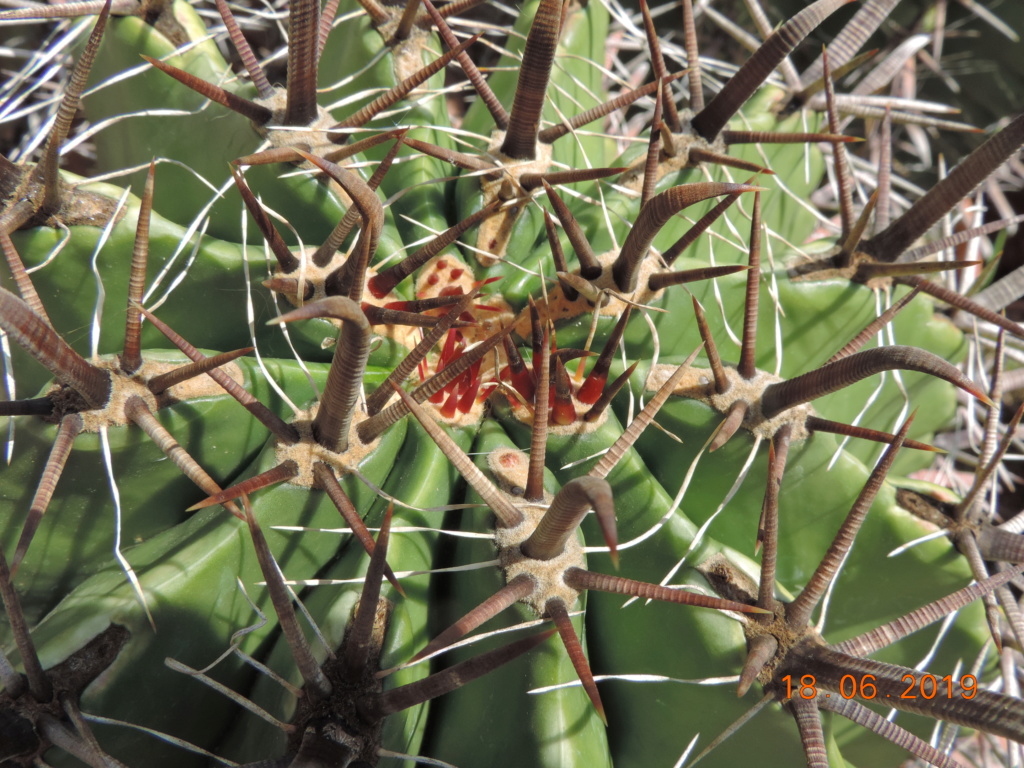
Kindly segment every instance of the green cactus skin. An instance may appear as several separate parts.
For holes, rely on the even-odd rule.
[[[465,722],[470,738],[452,729],[432,729],[428,752],[454,764],[469,764],[485,745],[498,764],[511,765],[528,755],[537,765],[596,766],[611,765],[604,727],[582,689],[572,688],[540,696],[527,694],[529,689],[554,682],[573,680],[575,673],[567,655],[558,644],[549,643],[535,654],[502,668],[488,678],[488,692],[484,693],[468,688],[445,697],[434,704],[440,721]],[[453,622],[502,586],[503,581],[496,569],[472,581],[471,588],[446,582],[440,589],[441,596],[451,594],[443,603],[446,607],[440,626]],[[492,450],[516,447],[497,423],[487,420],[482,424],[473,449],[480,469],[487,471],[486,457]],[[493,543],[467,539],[456,544],[454,558],[459,563],[481,562],[493,556]],[[475,509],[472,518],[461,513],[461,526],[468,530],[478,530],[481,516]],[[493,728],[494,711],[516,712],[516,718]],[[533,617],[526,611],[514,610],[504,623],[510,626]],[[479,497],[471,493],[465,498],[468,503],[480,504]],[[583,626],[581,616],[572,622],[578,634]],[[488,623],[483,629],[492,630],[498,627]],[[461,655],[470,655],[473,649],[465,649]]]
[[[101,82],[127,71],[135,72],[127,81],[101,88],[89,97],[95,120],[112,119],[125,114],[126,98],[134,111],[175,109],[194,114],[170,119],[163,115],[136,115],[116,122],[97,136],[97,154],[100,172],[149,165],[153,143],[166,147],[165,157],[179,159],[195,172],[169,164],[160,174],[169,177],[158,186],[156,209],[171,220],[188,226],[212,194],[195,173],[217,187],[230,180],[226,163],[251,146],[251,129],[240,115],[225,119],[199,96],[174,88],[141,60],[141,54],[159,59],[218,82],[231,72],[212,40],[206,39],[206,27],[193,8],[184,2],[173,2],[168,9],[192,43],[186,53],[176,54],[177,45],[140,17],[114,19],[94,70],[95,82]],[[209,234],[238,231],[237,221],[215,216]],[[225,142],[196,142],[191,136],[224,132]],[[125,186],[141,185],[144,174],[138,173],[118,181]]]
[[[449,499],[447,488],[454,481],[452,469],[419,425],[410,424],[385,486],[386,490],[415,508],[428,508],[445,504]],[[397,610],[382,663],[384,668],[404,662],[430,638],[428,634],[430,575],[402,577],[406,600],[392,594]],[[314,590],[305,603],[334,648],[338,647],[358,595],[358,585],[328,587]],[[426,571],[431,567],[438,536],[396,533],[390,543],[388,560],[395,572]],[[429,705],[392,716],[386,722],[382,745],[407,754],[418,754],[428,718]],[[262,755],[280,753],[280,744],[267,743],[270,736],[281,742],[281,735],[261,730],[254,741],[252,724],[241,719],[224,742],[224,753],[235,759],[259,760]],[[347,536],[341,554],[320,577],[326,580],[356,579],[364,574],[368,558],[360,551],[351,552],[356,543]],[[295,705],[294,698],[266,679],[259,677],[250,695],[251,699],[285,719]],[[438,514],[397,507],[391,526],[437,527]],[[386,687],[392,687],[421,678],[428,672],[427,665],[421,664],[396,673],[385,680]],[[279,641],[269,666],[276,669],[287,668],[287,651]],[[379,498],[366,517],[369,523],[378,523],[387,504]],[[455,437],[468,447],[470,434],[464,433]],[[316,535],[329,537],[338,535],[324,533]]]
[[[95,434],[79,436],[55,497],[14,583],[45,669],[63,661],[114,623],[132,634],[110,669],[81,698],[82,711],[166,733],[243,764],[285,765],[285,735],[207,686],[167,667],[164,658],[202,669],[227,650],[232,633],[251,626],[240,647],[297,685],[302,685],[268,601],[245,526],[218,505],[188,516],[184,510],[203,496],[132,426],[111,429],[114,472],[121,494],[123,544],[158,632],[112,556],[112,515]],[[624,597],[588,592],[574,620],[596,675],[662,675],[667,681],[610,680],[599,685],[610,723],[607,731],[579,686],[540,694],[527,691],[577,679],[563,647],[554,640],[479,682],[386,719],[382,747],[468,766],[671,766],[699,731],[699,749],[751,706],[755,692],[737,701],[733,687],[679,682],[738,674],[747,648],[737,623],[715,610],[639,601],[623,609]],[[228,193],[196,222],[213,193],[180,167],[159,170],[147,284],[162,280],[151,301],[169,291],[157,314],[195,345],[221,351],[256,344],[262,360],[239,359],[245,388],[283,417],[324,389],[336,326],[325,320],[266,327],[289,306],[259,285],[274,269],[240,205],[226,163],[259,145],[245,120],[148,67],[85,98],[93,122],[147,107],[189,110],[188,116],[118,119],[97,134],[98,169],[115,171],[160,157],[182,162]],[[686,559],[669,583],[711,590],[694,566],[719,551],[754,576],[754,540],[767,477],[766,449],[744,430],[714,454],[698,455],[723,416],[695,400],[672,396],[656,419],[610,474],[620,542],[631,542],[662,521],[656,533],[622,549],[622,576],[657,584]],[[381,668],[402,664],[455,619],[502,586],[498,570],[421,574],[493,559],[490,541],[455,539],[447,531],[493,532],[487,510],[441,507],[480,503],[420,425],[409,418],[391,426],[368,458],[342,483],[369,526],[380,524],[389,498],[398,500],[393,525],[431,529],[393,533],[387,562],[401,577]],[[767,246],[762,256],[756,366],[789,378],[818,367],[898,296],[846,281],[800,281],[786,270],[796,262],[834,246],[832,239],[809,243],[818,221],[801,205],[821,183],[825,158],[817,147],[766,144],[731,147],[730,155],[774,169],[787,194],[760,177]],[[922,523],[901,509],[887,483],[874,504],[832,597],[824,633],[830,643],[856,635],[964,586],[971,571],[946,540],[931,541],[893,559],[885,554],[925,532]],[[132,195],[97,256],[98,227],[73,226],[61,251],[62,232],[38,226],[11,235],[58,330],[79,352],[89,352],[99,273],[105,296],[97,330],[101,355],[118,352],[139,203]],[[295,589],[332,647],[340,646],[357,599],[358,580],[368,561],[354,536],[313,530],[341,527],[339,514],[322,492],[285,483],[253,494],[253,511],[286,578],[318,585]],[[817,434],[792,446],[782,485],[778,592],[796,593],[817,564],[881,450],[868,442]],[[625,332],[623,360],[641,363],[603,421],[549,435],[545,485],[552,488],[585,474],[646,399],[651,362],[678,362],[700,344],[687,291],[675,286],[653,302],[666,312],[632,317]],[[372,262],[390,264],[483,205],[478,180],[457,170],[406,147],[381,186],[386,220]],[[275,440],[236,404],[221,394],[159,411],[163,423],[223,488],[276,466]],[[924,441],[949,422],[957,399],[953,387],[928,375],[905,373],[864,380],[812,404],[821,416],[889,430],[911,406],[920,408],[911,436]],[[489,289],[525,318],[527,297],[558,296],[543,218],[550,206],[542,193],[521,204],[504,263],[478,268],[472,231],[439,258],[464,259],[476,280],[500,277]],[[568,6],[543,119],[554,123],[609,97],[602,69],[610,17],[604,5]],[[171,7],[193,45],[185,54],[137,17],[112,20],[92,78],[101,80],[136,64],[142,52],[218,84],[229,70],[192,8],[177,1]],[[346,211],[339,196],[314,177],[279,164],[245,169],[248,186],[294,228],[278,227],[287,243],[318,246]],[[397,82],[394,49],[349,81],[384,43],[366,15],[340,21],[320,59],[321,103],[368,100]],[[482,151],[494,121],[479,99],[456,127],[449,116],[440,73],[393,114],[377,118],[363,132],[411,126],[409,137],[465,152]],[[16,428],[13,460],[0,476],[0,541],[12,552],[55,428],[30,416]],[[622,244],[639,211],[636,195],[605,179],[557,188],[598,255]],[[724,767],[749,762],[751,743],[764,766],[800,764],[803,753],[789,714],[775,704],[703,762]],[[528,447],[530,430],[512,413],[506,388],[490,396],[490,415],[445,428],[482,469],[496,447]],[[738,358],[747,276],[736,274],[686,286],[707,311],[712,334],[726,363]],[[966,337],[921,296],[891,323],[884,343],[917,346],[954,362],[965,356]],[[752,197],[744,196],[671,267],[746,264]],[[96,725],[101,747],[128,766],[206,765],[207,759],[132,728]],[[824,726],[831,765],[897,765],[907,753],[835,716]],[[297,708],[293,693],[229,655],[209,674],[286,722]],[[553,144],[554,161],[572,169],[628,165],[644,153],[633,147],[620,158],[597,122]],[[960,614],[928,667],[940,675],[973,658],[988,635],[976,604]],[[772,84],[757,91],[731,126],[756,130],[808,130],[804,115],[776,116],[783,92]],[[522,45],[539,3],[523,7],[489,83],[505,108],[511,107]],[[407,352],[401,344],[381,335],[362,383],[370,394]],[[483,642],[401,670],[384,681],[391,688],[480,653]],[[744,181],[749,172],[709,167],[666,175],[656,190],[696,181]],[[912,667],[927,654],[935,632],[923,632],[883,652],[879,658]],[[11,356],[19,398],[46,389],[39,367],[17,348]],[[657,234],[653,247],[662,253],[718,200],[690,207]],[[583,347],[591,324],[587,313],[556,323],[558,349]],[[436,33],[417,33],[411,59],[424,64],[445,50]],[[180,359],[161,335],[145,327],[145,357]],[[894,470],[901,475],[928,464],[929,454],[903,451]],[[391,144],[385,142],[355,161],[368,178]],[[590,517],[579,535],[595,548],[602,534]],[[616,318],[602,317],[593,348],[598,351]],[[675,512],[673,499],[695,461],[695,475]],[[728,504],[695,544],[698,530],[732,491]],[[610,557],[592,552],[591,568],[611,574]],[[46,763],[77,766],[75,759],[52,749]],[[897,721],[927,738],[932,722]],[[226,80],[226,89],[250,99],[253,87]],[[404,281],[395,295],[413,299],[421,288]],[[5,624],[0,650],[18,662]],[[117,200],[123,189],[95,183],[93,189]],[[236,580],[268,620],[261,625]],[[528,618],[517,608],[495,624]],[[573,269],[573,250],[563,232],[560,241]],[[476,137],[468,148],[455,127]]]
[[[16,582],[29,621],[38,622],[55,604],[55,599],[89,574],[110,564],[115,529],[109,511],[108,483],[98,434],[85,432],[76,439],[56,501],[49,506],[38,536],[18,571]],[[178,471],[136,425],[129,425],[109,429],[110,451],[116,459],[112,467],[120,489],[123,511],[120,531],[125,545],[140,543],[188,518],[182,502],[202,500],[204,493]],[[207,451],[195,450],[195,459],[224,483],[230,484],[240,467],[253,461],[267,439],[267,433],[256,421],[239,428],[241,407],[226,395],[182,402],[158,412],[163,424],[182,444],[206,444]],[[4,498],[4,540],[17,540],[57,428],[42,421],[20,426],[16,433],[19,449],[4,475],[12,480],[19,476],[24,496]],[[244,381],[272,404],[277,394],[265,387],[262,371],[251,361],[243,361]],[[269,363],[269,368],[297,388],[306,384],[305,375],[295,365]],[[179,354],[162,351],[146,353],[147,360],[161,359],[186,362]],[[321,383],[326,372],[312,367]],[[59,552],[59,564],[52,561]]]

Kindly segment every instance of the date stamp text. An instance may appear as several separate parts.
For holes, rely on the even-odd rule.
[[[876,676],[871,674],[855,675],[849,674],[841,676],[837,690],[819,688],[817,677],[807,673],[797,678],[790,674],[780,678],[786,687],[786,698],[814,699],[819,695],[828,698],[835,695],[845,699],[859,698],[863,700],[886,699],[922,699],[929,700],[941,697],[969,700],[974,698],[978,691],[978,681],[974,675],[966,674],[956,679],[950,675],[939,677],[930,674],[908,673],[901,678],[900,686],[892,687],[891,681],[885,686],[889,691],[880,690]]]

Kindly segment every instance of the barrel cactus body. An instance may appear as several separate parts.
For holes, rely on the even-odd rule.
[[[895,2],[817,0],[774,29],[754,14],[755,50],[737,72],[697,56],[715,18],[684,5],[682,47],[649,19],[614,4],[539,1],[485,23],[459,19],[463,6],[293,3],[287,10],[287,54],[267,57],[243,13],[173,3],[75,8],[101,19],[82,28],[67,99],[41,157],[3,161],[3,245],[8,264],[1,298],[9,462],[0,476],[4,623],[0,636],[0,765],[333,765],[428,759],[459,766],[684,766],[710,744],[704,764],[898,765],[910,754],[947,766],[958,726],[1024,740],[1024,709],[1006,678],[1018,613],[1008,583],[1024,549],[986,494],[940,503],[915,485],[913,514],[901,478],[932,463],[928,442],[952,421],[959,397],[982,409],[1001,394],[983,371],[956,367],[1000,326],[1009,346],[1024,333],[989,300],[957,295],[922,249],[943,218],[1024,145],[1024,117],[1009,120],[927,195],[891,184],[891,136],[950,128],[903,101],[869,98],[920,50],[898,45],[881,67],[857,54]],[[95,132],[97,183],[55,171],[79,100]],[[825,59],[797,71],[788,58],[825,19],[841,28]],[[961,241],[943,243],[961,269],[979,267],[956,248],[1007,226],[956,219]],[[1001,460],[997,414],[979,460],[978,490]],[[614,54],[640,49],[654,76],[628,81]],[[855,149],[844,132],[869,137],[882,158],[870,164]],[[939,310],[949,304],[978,318],[969,333]],[[523,622],[553,627],[559,637],[523,636]],[[715,742],[754,707],[760,711],[733,736]],[[999,631],[1003,669],[984,648]],[[886,724],[881,707],[911,710]],[[865,120],[839,125],[842,107]]]

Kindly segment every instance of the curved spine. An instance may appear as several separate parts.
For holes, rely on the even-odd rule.
[[[766,387],[762,396],[762,415],[770,419],[788,409],[839,390],[870,376],[883,371],[896,369],[926,373],[947,381],[984,402],[988,402],[988,396],[954,366],[938,356],[917,348],[897,345],[866,350],[837,360],[818,369],[786,381],[772,384]]]
[[[612,272],[616,286],[620,291],[629,294],[636,290],[640,266],[658,232],[673,216],[685,208],[698,202],[717,196],[759,190],[759,188],[745,184],[702,182],[673,187],[655,196],[642,208],[613,265]]]

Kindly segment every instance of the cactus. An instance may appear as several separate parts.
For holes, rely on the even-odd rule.
[[[893,134],[968,127],[921,113],[922,104],[871,97],[914,52],[903,44],[879,65],[858,53],[896,2],[817,0],[775,28],[751,2],[756,49],[730,78],[698,51],[716,12],[682,3],[683,49],[675,50],[643,1],[634,19],[618,4],[529,2],[504,34],[463,35],[472,3],[388,5],[292,0],[283,89],[226,2],[204,17],[182,1],[140,6],[121,1],[3,12],[11,22],[63,14],[97,15],[75,64],[37,162],[3,160],[0,236],[11,279],[0,291],[9,439],[3,486],[0,591],[9,625],[0,629],[0,763],[7,765],[364,765],[387,759],[455,765],[672,765],[750,761],[784,765],[895,765],[911,755],[946,766],[959,727],[1024,742],[1024,713],[1011,672],[1022,631],[1010,582],[1019,576],[1020,532],[989,490],[1021,417],[999,424],[1003,346],[1024,333],[990,294],[963,295],[947,273],[978,266],[973,258],[928,259],[1018,223],[960,221],[944,239],[933,228],[1024,145],[1024,115],[1011,118],[927,192],[903,201],[893,187]],[[933,435],[950,423],[958,396],[989,411],[975,484],[952,505],[903,477],[931,462]],[[96,131],[96,182],[58,171],[59,154],[81,102]],[[611,13],[654,73],[640,86],[603,69]],[[789,58],[825,19],[841,25],[833,43],[800,74]],[[445,102],[445,76],[477,94],[463,115]],[[881,155],[869,168],[847,134],[866,134]],[[816,208],[828,168],[838,224]],[[991,377],[956,366],[968,352],[995,363]],[[555,630],[505,642],[523,623],[551,621]],[[946,304],[977,319],[966,331],[939,311]],[[226,38],[240,65],[235,75],[210,36]],[[881,699],[924,718],[879,717]],[[500,54],[497,63],[479,70],[484,40]],[[917,632],[949,613],[941,635]],[[976,353],[997,328],[996,354]],[[629,140],[623,116],[646,127]],[[842,109],[866,120],[843,126]]]

